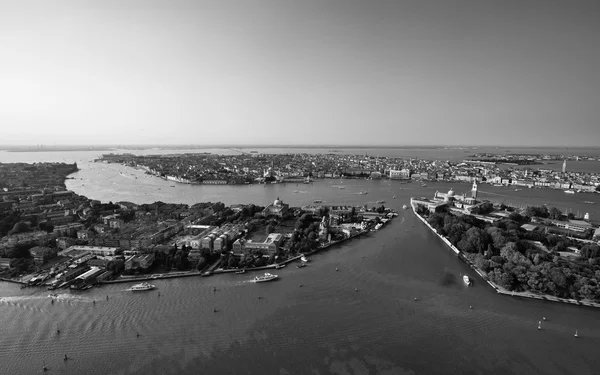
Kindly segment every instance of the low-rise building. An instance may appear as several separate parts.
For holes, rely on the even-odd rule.
[[[78,251],[83,252],[87,254],[102,256],[104,257],[109,256],[113,256],[117,255],[118,251],[118,247],[91,246],[74,245],[65,250],[64,249],[64,254],[72,251]]]
[[[279,233],[270,233],[267,237],[263,242],[254,242],[250,240],[239,239],[233,243],[233,252],[238,255],[245,254],[250,254],[258,252],[262,252],[270,255],[275,254],[278,250],[281,243],[283,239],[283,235]]]
[[[133,256],[125,261],[125,271],[145,270],[149,268],[153,263],[155,259],[155,254],[142,254]]]

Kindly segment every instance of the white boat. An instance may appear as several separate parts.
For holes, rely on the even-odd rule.
[[[302,262],[309,262],[309,260],[303,255],[302,254],[301,258],[300,258]]]
[[[261,282],[265,282],[274,280],[274,279],[278,278],[278,275],[271,274],[269,273],[265,273],[264,276],[257,276],[252,280],[257,283]]]
[[[280,269],[285,267],[287,265],[283,264],[278,264],[274,267],[277,269]]]
[[[578,336],[578,332],[577,329],[574,335],[575,338],[576,336],[576,338],[580,336]]]
[[[150,284],[146,282],[142,282],[144,283],[137,284],[126,290],[131,291],[144,291],[151,290],[155,288],[155,285]]]
[[[243,274],[247,271],[244,269],[242,269],[235,272],[237,274]]]
[[[470,285],[471,283],[471,282],[470,278],[466,275],[464,275],[463,278],[463,280],[466,285]]]
[[[564,192],[567,194],[575,194],[575,191],[573,190],[565,190]]]
[[[409,207],[407,205],[403,205],[402,207],[403,209],[407,209]]]

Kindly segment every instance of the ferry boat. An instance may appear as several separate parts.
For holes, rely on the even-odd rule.
[[[278,278],[278,275],[271,274],[269,273],[265,273],[264,276],[257,276],[252,280],[257,283],[262,282],[264,282],[271,281]]]
[[[470,278],[466,275],[464,275],[463,278],[463,280],[466,285],[470,285],[471,283],[471,282]]]
[[[142,282],[144,283],[137,284],[126,290],[131,291],[144,291],[151,290],[155,288],[155,285],[150,284],[146,282]]]
[[[573,190],[565,190],[564,192],[567,194],[575,194],[575,191]]]

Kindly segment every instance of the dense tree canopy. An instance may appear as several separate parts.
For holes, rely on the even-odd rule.
[[[428,222],[441,234],[445,236],[469,259],[487,274],[488,279],[509,290],[538,292],[565,298],[584,298],[600,301],[600,246],[590,243],[581,247],[581,256],[574,261],[558,256],[558,252],[567,251],[569,246],[576,245],[575,240],[566,237],[540,231],[529,232],[520,228],[517,222],[507,219],[492,224],[467,216],[458,216],[448,213],[432,213],[427,216]],[[542,209],[535,214],[545,214]]]

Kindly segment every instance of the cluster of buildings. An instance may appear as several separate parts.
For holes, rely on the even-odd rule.
[[[433,198],[430,199],[425,197],[417,198],[411,198],[411,203],[415,208],[422,207],[431,212],[440,212],[448,210],[460,214],[465,214],[473,216],[481,220],[493,223],[509,216],[510,212],[493,209],[492,212],[480,213],[475,209],[489,202],[481,201],[477,201],[478,185],[476,181],[472,185],[471,194],[456,194],[452,189],[445,193],[436,191]],[[531,218],[531,222],[522,225],[521,228],[530,231],[542,229],[548,232],[566,235],[573,238],[572,235],[579,234],[586,232],[590,232],[590,240],[578,238],[574,238],[584,244],[589,242],[600,243],[600,228],[596,223],[590,222],[589,214],[585,214],[583,220],[576,220],[572,219],[562,220],[535,217]],[[579,254],[578,250],[574,248],[574,253]]]
[[[198,154],[139,156],[129,154],[121,155],[110,154],[103,157],[102,161],[120,163],[134,167],[146,169],[149,173],[178,182],[210,184],[231,184],[277,182],[304,182],[311,178],[369,178],[373,179],[386,178],[397,180],[479,182],[502,185],[551,188],[588,192],[595,191],[600,184],[600,174],[569,172],[566,165],[566,157],[561,171],[529,167],[521,168],[518,164],[542,163],[541,160],[554,160],[549,155],[501,155],[497,155],[495,159],[490,156],[461,162],[435,161],[359,155],[331,154],[255,154],[233,155]]]

